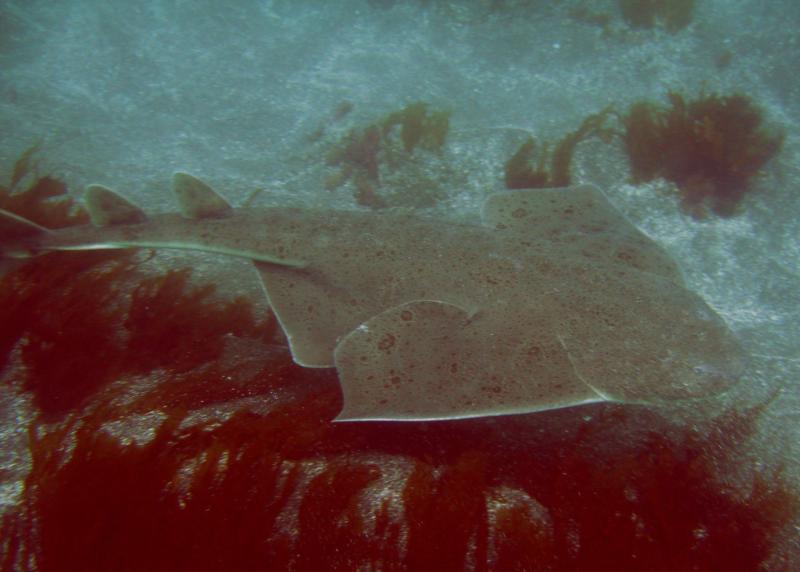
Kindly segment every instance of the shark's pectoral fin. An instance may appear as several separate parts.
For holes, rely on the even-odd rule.
[[[451,417],[454,411],[463,411],[466,404],[456,398],[462,375],[458,371],[461,360],[460,341],[469,319],[469,313],[455,305],[444,302],[423,300],[394,307],[370,319],[345,336],[335,349],[334,356],[344,397],[344,407],[335,420],[344,421],[383,419],[394,420],[439,419]]]
[[[389,420],[402,421],[455,419],[531,412],[605,400],[576,375],[563,346],[555,337],[544,333],[521,336],[514,329],[503,331],[502,322],[484,312],[474,313],[442,301],[418,300],[394,307],[370,319],[344,337],[336,348],[334,355],[344,398],[344,406],[336,421]]]

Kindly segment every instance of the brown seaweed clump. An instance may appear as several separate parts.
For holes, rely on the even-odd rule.
[[[449,111],[430,110],[427,103],[417,102],[408,105],[401,110],[390,113],[378,121],[360,129],[352,129],[331,149],[326,158],[326,164],[339,169],[324,182],[327,190],[334,190],[353,180],[355,196],[359,204],[375,208],[386,207],[387,203],[377,192],[381,184],[381,165],[395,166],[409,158],[417,148],[430,152],[440,152],[444,146],[449,130]]]
[[[505,185],[507,189],[548,188],[563,187],[571,184],[570,168],[575,149],[580,142],[594,135],[605,138],[612,132],[605,127],[605,121],[613,109],[609,108],[585,118],[578,129],[569,133],[556,143],[553,153],[549,154],[547,142],[538,149],[536,140],[532,137],[527,138],[512,157],[505,164]]]
[[[634,182],[644,182],[660,177],[675,183],[681,191],[684,204],[695,216],[701,216],[707,204],[714,213],[724,217],[732,215],[743,196],[749,189],[751,180],[781,148],[784,134],[764,127],[762,111],[747,97],[742,95],[720,96],[703,96],[688,102],[679,94],[671,92],[667,95],[671,106],[663,107],[646,102],[639,102],[633,105],[622,119],[624,128],[623,138]]]
[[[8,186],[0,185],[0,208],[14,213],[48,228],[59,228],[88,222],[88,217],[69,196],[66,184],[51,175],[39,175],[38,164],[35,156],[40,147],[35,144],[25,150],[15,162]]]
[[[658,24],[662,25],[667,31],[674,33],[688,26],[691,21],[694,8],[695,0],[617,0],[624,21],[630,26],[636,28],[653,28]]]
[[[405,152],[412,153],[417,146],[432,151],[440,151],[445,144],[449,128],[449,111],[433,111],[429,112],[427,103],[417,102],[407,106],[400,111],[389,114],[382,123],[383,136],[387,139],[396,126],[400,126],[400,136]]]

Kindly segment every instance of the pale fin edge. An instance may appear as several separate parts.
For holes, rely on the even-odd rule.
[[[229,202],[209,185],[203,181],[185,172],[176,172],[173,176],[173,190],[181,212],[184,217],[191,219],[216,218],[229,216],[233,210]]]
[[[308,263],[302,260],[278,258],[274,256],[252,251],[231,249],[222,246],[200,245],[191,243],[173,242],[162,240],[123,240],[115,239],[104,242],[95,242],[84,244],[52,246],[51,250],[68,251],[95,250],[124,249],[155,249],[182,250],[211,253],[249,260],[255,263],[301,269],[307,267]]]

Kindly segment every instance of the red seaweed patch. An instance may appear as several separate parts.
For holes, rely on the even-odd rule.
[[[130,366],[135,371],[146,373],[158,367],[167,367],[176,372],[184,372],[203,364],[215,361],[221,354],[224,344],[224,337],[229,334],[241,337],[264,337],[269,327],[258,325],[254,319],[251,302],[243,297],[222,304],[213,297],[216,288],[212,283],[190,288],[189,279],[192,272],[188,269],[167,271],[164,275],[146,278],[134,289],[125,327],[129,334],[127,349],[135,357]]]
[[[669,93],[669,108],[643,102],[634,104],[623,119],[624,129],[623,139],[629,158],[634,182],[648,181],[660,176],[674,183],[680,189],[685,206],[698,217],[704,213],[704,208],[708,207],[716,214],[724,216],[735,214],[736,208],[746,192],[751,189],[751,181],[760,171],[781,149],[784,137],[783,133],[765,126],[762,111],[746,96],[737,94],[728,96],[703,96],[687,102],[679,93]]]
[[[54,253],[36,258],[21,268],[4,276],[0,282],[0,319],[3,325],[0,335],[0,367],[7,361],[10,351],[19,340],[22,360],[27,369],[22,388],[33,393],[35,404],[46,417],[59,416],[79,406],[89,396],[121,373],[124,356],[117,334],[122,315],[119,297],[119,281],[131,271],[131,255],[112,252],[85,252],[72,254]]]
[[[0,186],[0,208],[16,214],[47,228],[58,228],[87,223],[89,219],[87,213],[77,205],[69,195],[66,184],[51,175],[38,176],[35,156],[39,148],[35,144],[22,153],[15,163],[9,186]],[[29,185],[20,191],[22,183],[33,178]]]
[[[568,436],[543,436],[530,417],[423,424],[331,424],[330,419],[342,404],[331,372],[309,380],[304,369],[275,363],[277,373],[261,380],[263,393],[289,389],[290,396],[264,414],[241,409],[222,422],[212,418],[185,424],[188,408],[177,399],[158,404],[148,396],[142,397],[164,416],[153,437],[144,444],[122,442],[104,429],[107,423],[123,418],[139,404],[89,409],[80,420],[31,431],[32,468],[20,508],[3,519],[5,570],[30,569],[27,558],[40,570],[70,570],[79,564],[95,570],[138,570],[166,565],[171,570],[249,569],[253,568],[350,570],[357,569],[419,570],[434,566],[442,570],[540,569],[545,570],[675,570],[704,569],[755,570],[770,557],[777,533],[797,514],[797,499],[779,472],[757,476],[751,491],[734,490],[716,479],[721,450],[731,464],[757,422],[758,410],[722,416],[704,429],[705,435],[650,419],[656,428],[630,443],[608,441],[636,419],[622,408],[595,415]],[[498,487],[510,488],[540,504],[548,518],[539,518],[522,504],[503,505],[490,520],[487,503],[497,496]],[[408,468],[405,476],[395,474],[388,457]],[[199,390],[212,380],[198,376],[191,384]],[[374,488],[383,478],[383,497]]]
[[[412,167],[415,150],[422,150],[423,154],[440,159],[448,137],[450,122],[450,112],[445,110],[431,110],[425,102],[416,102],[388,114],[374,123],[350,130],[329,148],[325,160],[328,166],[336,169],[326,178],[324,186],[331,191],[337,189],[352,180],[356,201],[361,205],[376,209],[399,205],[392,204],[401,198],[398,194],[405,196],[401,202],[410,201],[417,206],[432,206],[437,197],[429,191],[423,191],[420,187],[430,186],[430,181],[422,182],[422,174]],[[383,185],[382,175],[395,174],[395,184],[403,182],[394,194],[387,197],[378,192]],[[320,131],[318,137],[322,137],[325,131]]]
[[[504,166],[506,188],[513,189],[564,187],[571,184],[571,164],[577,145],[593,135],[606,140],[614,133],[604,124],[613,108],[609,107],[597,113],[587,116],[576,130],[567,134],[556,143],[551,155],[548,150],[548,143],[543,144],[540,149],[534,137],[528,137]]]

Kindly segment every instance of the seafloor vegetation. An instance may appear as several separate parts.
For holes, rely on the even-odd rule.
[[[754,188],[753,181],[766,165],[781,149],[784,135],[780,129],[767,125],[763,112],[747,95],[700,95],[690,100],[677,92],[669,92],[667,106],[649,101],[638,101],[623,112],[612,106],[585,117],[577,128],[553,142],[528,136],[503,166],[505,187],[511,189],[567,186],[573,182],[572,163],[579,144],[594,136],[609,144],[620,142],[628,157],[632,182],[639,183],[662,178],[674,183],[680,192],[682,207],[694,216],[702,217],[711,212],[720,216],[733,216],[746,193]],[[349,185],[358,204],[374,208],[394,206],[433,206],[441,196],[437,190],[448,183],[431,176],[431,166],[450,174],[460,169],[447,163],[450,157],[445,153],[450,125],[448,111],[431,110],[425,102],[416,102],[367,124],[353,126],[338,138],[323,126],[313,136],[314,143],[326,146],[325,160],[329,173],[324,185],[330,191]],[[333,115],[332,124],[340,122],[352,109],[352,103],[339,106]]]
[[[449,111],[431,110],[426,102],[415,102],[400,110],[389,113],[379,120],[361,128],[353,128],[342,138],[332,145],[326,156],[327,165],[338,169],[325,180],[325,188],[333,191],[352,180],[355,189],[354,196],[359,205],[375,208],[391,206],[379,192],[381,181],[381,170],[396,170],[409,159],[417,148],[430,153],[439,153],[445,145],[449,129]]]
[[[696,0],[618,0],[619,9],[625,22],[632,27],[639,28],[652,28],[659,24],[669,31],[674,33],[686,27],[691,21]]]
[[[635,102],[624,114],[609,108],[586,117],[578,129],[569,133],[557,142],[550,156],[547,143],[539,146],[533,137],[528,137],[504,166],[506,188],[512,189],[567,186],[572,182],[571,165],[577,145],[593,135],[609,142],[616,138],[621,140],[629,161],[632,182],[640,183],[662,178],[674,183],[680,192],[682,205],[686,211],[697,217],[705,216],[710,211],[719,216],[733,216],[745,194],[753,189],[753,180],[781,149],[784,135],[781,130],[766,125],[762,111],[749,97],[739,94],[725,96],[703,95],[687,101],[680,93],[669,92],[669,107],[646,101]],[[620,126],[614,129],[607,121],[612,114],[619,118]]]
[[[603,28],[606,33],[612,33],[611,24],[616,19],[621,19],[625,26],[635,29],[663,29],[671,33],[679,32],[691,24],[697,4],[696,0],[616,0],[616,11],[613,4],[588,0],[566,0],[545,2],[541,0],[480,0],[473,3],[487,15],[501,15],[539,12],[558,4],[568,5],[570,17],[578,22]],[[464,2],[431,2],[427,0],[419,0],[419,4],[427,8],[439,9],[456,19],[463,18],[461,12]],[[389,9],[400,3],[396,0],[368,0],[368,4],[374,8]]]
[[[67,187],[63,182],[49,175],[39,175],[36,158],[39,146],[35,144],[25,150],[14,164],[9,184],[6,186],[0,185],[0,208],[13,212],[48,228],[58,228],[88,222],[88,216],[75,207],[71,200],[51,200],[55,199],[66,199]]]
[[[192,285],[188,271],[146,272],[140,254],[86,252],[44,255],[0,279],[0,363],[5,365],[4,390],[30,394],[36,414],[26,427],[31,460],[20,502],[0,519],[0,570],[193,570],[515,570],[596,571],[757,570],[769,560],[783,528],[799,514],[799,499],[779,469],[761,469],[748,485],[734,485],[725,475],[734,473],[762,412],[760,407],[727,413],[699,427],[686,428],[643,409],[609,406],[583,410],[580,419],[569,413],[430,423],[331,423],[342,402],[334,371],[297,367],[285,350],[255,354],[259,361],[223,359],[230,343],[273,339],[274,321],[256,319],[247,300],[222,301],[210,285]],[[42,221],[73,206],[50,199],[27,204],[25,214]],[[157,419],[150,434],[134,429],[142,418]],[[15,206],[13,195],[4,198],[6,208]],[[405,477],[397,477],[397,465],[407,468]]]
[[[534,137],[528,137],[514,154],[505,164],[504,168],[506,188],[510,189],[567,187],[572,182],[571,165],[577,145],[582,141],[592,136],[598,136],[607,140],[613,132],[606,126],[606,120],[613,109],[607,108],[599,113],[590,115],[584,119],[578,129],[563,136],[555,145],[551,155],[546,142],[539,148]]]
[[[782,146],[783,133],[765,126],[762,112],[749,97],[739,94],[726,96],[704,95],[688,101],[679,93],[669,92],[669,107],[643,101],[634,104],[623,118],[624,130],[623,138],[634,182],[648,181],[658,177],[674,182],[680,190],[684,204],[693,214],[702,214],[707,204],[716,215],[731,216],[746,192],[751,189],[751,181]]]

